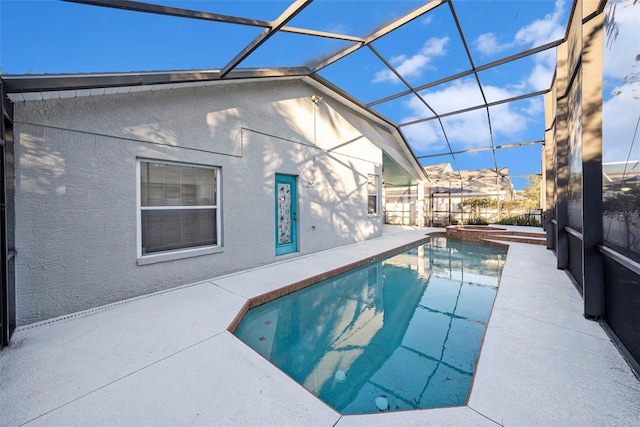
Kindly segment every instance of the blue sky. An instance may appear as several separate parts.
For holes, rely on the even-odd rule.
[[[616,2],[615,21],[618,30],[616,38],[605,34],[605,48],[603,54],[603,162],[625,162],[629,160],[640,160],[640,99],[640,3],[629,0]],[[608,12],[613,5],[608,5]]]
[[[0,0],[0,66],[4,74],[175,70],[221,68],[258,35],[261,28],[146,14],[58,1]],[[563,0],[457,0],[453,3],[476,67],[563,37],[572,2]],[[444,4],[371,44],[414,88],[468,69],[470,65],[448,6]],[[386,22],[399,17],[425,3],[417,1],[316,0],[290,22],[289,26],[364,37]],[[319,71],[320,75],[365,103],[373,102],[408,89],[370,49],[365,48]],[[549,87],[555,64],[555,49],[478,73],[488,103]],[[242,63],[239,67],[276,67],[312,64],[315,59],[347,46],[349,42],[289,33],[278,33]],[[544,135],[542,96],[491,107],[490,114],[495,145],[541,140]],[[442,123],[453,151],[488,147],[492,144],[486,110],[480,110],[444,118]],[[270,21],[277,18],[290,4],[286,1],[174,1],[154,1],[160,4]],[[481,104],[483,100],[475,78],[471,75],[423,90],[420,94],[438,114]],[[400,127],[417,156],[448,152],[448,146],[438,121],[433,120]],[[498,167],[510,167],[512,175],[539,173],[541,147],[537,145],[496,151]],[[415,95],[375,105],[374,109],[400,125],[434,116]],[[492,151],[482,151],[456,156],[457,164],[463,169],[494,168]],[[422,159],[424,165],[451,161],[451,155]],[[517,187],[523,187],[526,179],[513,179]]]

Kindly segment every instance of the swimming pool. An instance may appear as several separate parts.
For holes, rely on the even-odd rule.
[[[344,414],[355,414],[464,405],[467,400],[486,325],[496,293],[500,275],[506,256],[506,249],[434,236],[429,242],[348,272],[249,310],[235,331],[236,336],[329,405]]]

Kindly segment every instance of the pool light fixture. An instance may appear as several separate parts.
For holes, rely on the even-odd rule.
[[[378,410],[382,412],[388,410],[389,406],[389,404],[388,399],[384,396],[379,396],[375,398],[374,403]]]

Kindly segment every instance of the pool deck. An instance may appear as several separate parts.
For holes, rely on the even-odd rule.
[[[539,245],[512,243],[486,334],[469,403],[463,407],[344,417],[317,399],[226,330],[247,299],[419,239],[432,229],[386,226],[383,237],[234,274],[17,329],[10,346],[0,351],[0,426],[126,425],[141,426],[176,425],[364,426],[381,425],[519,426],[560,425],[592,426],[635,425],[640,424],[640,383],[598,323],[583,319],[581,297],[565,272],[556,269],[554,253]]]

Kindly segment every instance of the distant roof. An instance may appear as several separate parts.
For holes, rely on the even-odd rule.
[[[454,171],[449,164],[439,164],[425,167],[425,170],[435,186],[441,185],[454,187],[458,188],[462,185],[465,191],[491,191],[495,192],[496,186],[500,185],[501,189],[511,190],[513,186],[509,176],[509,169],[505,167],[498,170],[498,175],[496,175],[496,171],[492,169],[476,169],[470,170]]]

